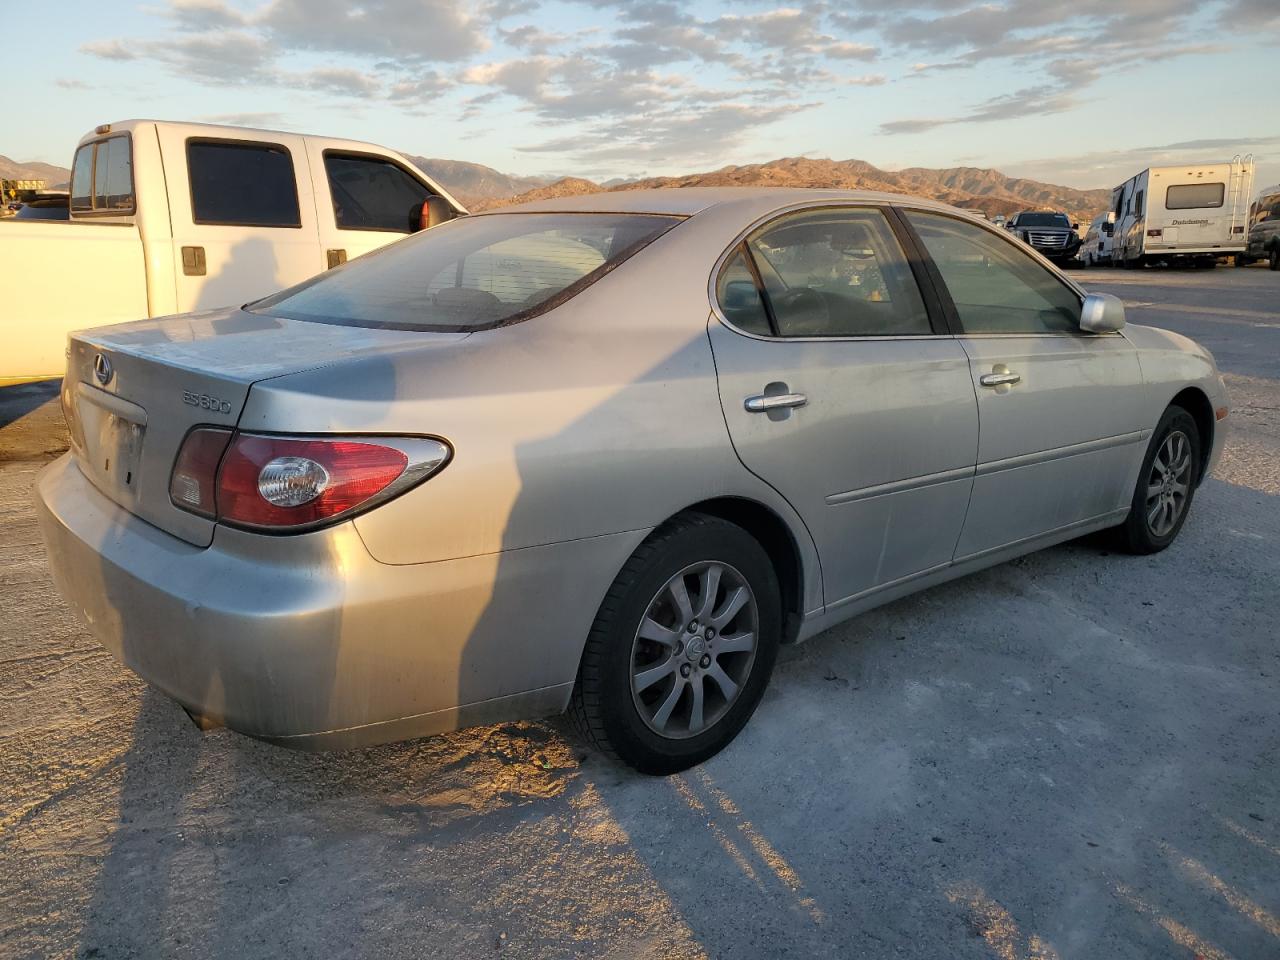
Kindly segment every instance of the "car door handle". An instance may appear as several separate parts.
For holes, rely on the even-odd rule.
[[[980,378],[980,385],[994,387],[1004,385],[1009,385],[1018,383],[1021,379],[1020,374],[1009,372],[1001,372],[982,375]]]
[[[807,396],[795,392],[775,395],[758,395],[745,398],[744,407],[748,412],[757,413],[763,413],[772,410],[801,407],[807,404]]]

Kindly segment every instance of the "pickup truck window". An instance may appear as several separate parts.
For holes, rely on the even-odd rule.
[[[488,329],[524,321],[564,303],[681,221],[674,216],[580,213],[487,214],[459,219],[421,232],[252,305],[250,309],[271,316],[352,326],[442,332],[461,332]]]
[[[118,135],[84,145],[78,149],[73,162],[70,208],[75,213],[132,213],[135,206],[132,175],[131,142],[127,135]]]
[[[339,228],[406,233],[414,232],[419,227],[422,205],[432,195],[427,187],[394,163],[384,159],[366,156],[345,155],[325,152],[324,159],[336,223]]]
[[[228,141],[190,140],[186,143],[193,218],[195,224],[296,228],[301,226],[297,187],[291,155],[284,147],[271,144],[252,144]]]
[[[1220,182],[1173,185],[1167,188],[1165,208],[1171,210],[1178,209],[1217,208],[1224,206],[1225,184]]]

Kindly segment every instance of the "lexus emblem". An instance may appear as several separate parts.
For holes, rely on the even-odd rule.
[[[94,376],[101,385],[106,386],[112,378],[114,372],[113,367],[108,357],[101,353],[97,353],[94,359]]]

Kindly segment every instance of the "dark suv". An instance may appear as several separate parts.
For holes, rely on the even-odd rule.
[[[1075,258],[1083,240],[1077,233],[1078,224],[1072,223],[1065,213],[1022,211],[1006,223],[1006,228],[1048,259],[1061,263]]]

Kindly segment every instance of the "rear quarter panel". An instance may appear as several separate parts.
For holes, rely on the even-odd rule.
[[[692,503],[717,496],[745,497],[772,507],[790,525],[806,565],[806,610],[821,604],[820,577],[812,540],[787,501],[740,465],[727,436],[706,327],[710,311],[706,291],[710,270],[741,224],[718,224],[712,215],[686,221],[561,307],[520,324],[473,334],[447,350],[408,351],[267,381],[253,387],[240,426],[249,430],[420,433],[444,438],[454,447],[453,461],[433,478],[398,499],[356,519],[356,527],[373,557],[388,564],[426,563],[651,529]]]

